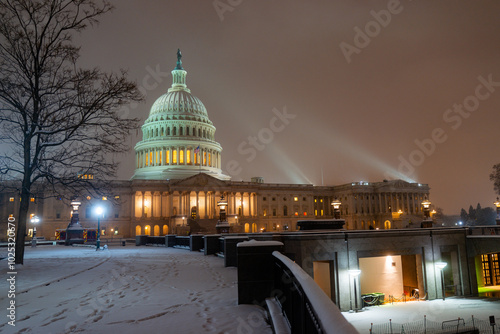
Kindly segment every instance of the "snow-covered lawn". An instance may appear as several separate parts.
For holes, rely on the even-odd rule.
[[[0,324],[0,333],[64,333],[68,332],[103,333],[273,333],[266,321],[264,309],[250,305],[237,305],[237,268],[225,268],[222,259],[197,252],[161,247],[116,246],[104,251],[81,247],[49,246],[40,246],[36,248],[26,248],[24,265],[17,265],[16,288],[16,327],[8,326],[7,307],[10,300],[7,296],[8,284],[5,278],[0,281],[0,302],[3,320]],[[8,271],[6,258],[0,262],[6,277]]]

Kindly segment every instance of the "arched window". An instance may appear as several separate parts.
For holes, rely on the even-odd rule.
[[[148,226],[145,226],[145,235],[146,235],[150,236],[151,234],[151,229],[150,225],[146,225]]]
[[[163,235],[167,235],[168,233],[168,225],[163,225]]]
[[[180,164],[184,164],[184,149],[180,149],[179,152],[179,162]]]
[[[159,225],[155,225],[154,228],[154,236],[160,236],[160,229]]]
[[[181,126],[179,129],[179,135],[182,136],[183,136],[183,129]]]
[[[384,229],[391,229],[391,222],[388,220],[387,219],[384,223]]]
[[[156,128],[155,135],[157,138],[158,136],[158,131],[159,133],[158,128]]]
[[[172,162],[173,164],[177,164],[177,151],[175,148],[172,152]]]
[[[198,129],[198,137],[201,137],[201,129]]]
[[[177,134],[177,132],[176,127],[173,127],[173,135],[176,136]]]
[[[167,130],[167,136],[170,136],[170,127],[168,127]]]
[[[136,228],[136,236],[139,235],[141,235],[142,229],[140,225],[137,225]]]
[[[186,135],[189,136],[190,130],[190,128],[188,127],[186,127]]]

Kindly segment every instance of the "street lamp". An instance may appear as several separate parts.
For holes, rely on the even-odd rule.
[[[497,213],[496,221],[497,225],[500,225],[500,201],[499,197],[497,197],[496,202],[492,203],[496,206],[496,215]]]
[[[100,219],[104,212],[104,210],[101,206],[97,206],[99,207],[96,207],[95,212],[97,216],[98,223],[97,232],[96,247],[96,251],[100,249],[100,236],[101,232],[100,225]]]
[[[340,219],[340,211],[341,201],[336,198],[332,201],[331,205],[333,206],[334,214],[334,219]]]
[[[442,288],[442,292],[443,300],[445,300],[445,293],[444,276],[443,270],[447,265],[447,263],[445,262],[436,262],[435,265],[436,268],[440,269],[441,277]]]
[[[221,195],[220,200],[216,203],[219,208],[219,219],[216,225],[217,232],[220,233],[229,233],[229,223],[227,222],[226,215],[226,208],[228,204],[227,200],[225,199],[223,195]]]
[[[421,203],[423,207],[424,211],[424,215],[425,219],[423,220],[429,220],[430,216],[430,210],[431,202],[425,197],[424,201]]]
[[[221,197],[217,204],[218,208],[219,206],[220,213],[219,217],[220,216],[219,220],[222,221],[226,221],[226,208],[227,204],[228,204],[223,195],[221,195]]]
[[[361,270],[357,269],[349,269],[348,272],[350,277],[353,277],[354,281],[354,290],[355,308],[355,312],[359,311],[358,310],[357,297],[357,277],[361,274]],[[352,309],[352,301],[351,303],[351,311]]]
[[[36,247],[36,224],[39,223],[40,219],[35,215],[31,218],[30,222],[33,224],[34,224],[33,232],[32,243],[32,247]]]

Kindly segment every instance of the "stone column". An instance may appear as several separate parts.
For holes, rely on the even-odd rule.
[[[242,217],[245,216],[244,207],[244,192],[240,192],[241,213]]]
[[[208,195],[208,191],[205,191],[204,194],[205,210],[205,214],[204,218],[207,219],[208,219],[208,201],[207,199]],[[202,160],[202,155],[200,158],[200,165],[203,161]]]
[[[200,218],[200,214],[199,201],[199,191],[197,191],[196,194],[196,218]]]
[[[142,211],[141,218],[144,218],[144,213],[145,209],[144,211],[145,205],[145,192],[141,192],[143,191],[139,192],[141,193],[142,203]]]

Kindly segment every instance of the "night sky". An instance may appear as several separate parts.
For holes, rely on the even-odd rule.
[[[154,101],[171,86],[170,72],[175,66],[177,49],[181,48],[183,66],[188,72],[187,83],[193,94],[203,101],[216,128],[216,139],[223,147],[223,170],[235,180],[249,181],[252,176],[261,176],[269,183],[303,183],[335,185],[359,181],[375,182],[395,178],[430,184],[432,203],[444,209],[444,214],[458,214],[460,209],[474,205],[491,206],[496,197],[489,176],[493,165],[500,162],[499,146],[500,102],[500,1],[330,1],[279,0],[265,1],[234,0],[206,1],[175,1],[115,0],[115,11],[102,17],[100,25],[86,31],[74,40],[82,46],[81,66],[98,66],[105,70],[116,71],[123,67],[146,94],[145,103],[120,111],[145,120]],[[133,148],[129,156],[119,157],[122,162],[119,179],[130,179],[134,169]],[[129,141],[132,147],[140,138],[134,134]],[[254,147],[249,137],[258,138]]]

